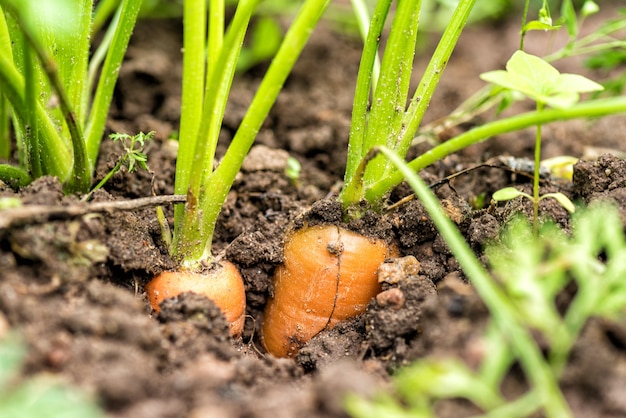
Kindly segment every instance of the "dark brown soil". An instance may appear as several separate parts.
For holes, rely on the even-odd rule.
[[[232,340],[219,309],[208,299],[190,293],[167,303],[157,317],[151,314],[142,286],[157,272],[175,267],[163,245],[153,208],[32,222],[0,230],[0,322],[23,333],[29,349],[24,374],[53,373],[93,393],[110,417],[344,417],[343,398],[348,391],[366,395],[388,386],[390,375],[399,367],[428,355],[455,354],[472,365],[475,339],[482,334],[490,314],[465,280],[458,265],[417,199],[410,200],[381,215],[369,214],[348,226],[396,241],[403,258],[388,262],[396,276],[370,304],[367,314],[318,335],[293,359],[277,359],[264,353],[259,337],[262,312],[272,285],[272,271],[282,260],[282,234],[306,212],[310,222],[339,221],[342,210],[333,199],[343,173],[354,86],[360,51],[358,42],[321,26],[315,33],[280,96],[226,202],[216,232],[214,250],[241,267],[247,291],[248,315],[242,339]],[[172,194],[177,143],[167,138],[179,127],[182,28],[179,21],[143,21],[137,28],[122,71],[107,129],[129,133],[156,130],[156,140],[147,148],[152,173],[118,173],[92,200],[96,202]],[[625,386],[626,324],[594,320],[589,324],[574,351],[561,385],[577,417],[626,417]],[[530,208],[517,201],[487,209],[472,209],[475,198],[511,184],[529,188],[529,179],[497,162],[459,177],[435,189],[453,219],[478,253],[486,243],[497,237],[500,225],[516,212]],[[472,27],[462,37],[428,113],[427,122],[444,116],[483,85],[477,74],[502,67],[517,46],[517,25]],[[587,155],[600,148],[625,153],[626,118],[621,117],[553,124],[544,128],[544,156]],[[606,155],[577,165],[573,183],[545,179],[543,191],[561,191],[584,203],[603,197],[617,201],[626,219],[626,163],[614,156]],[[501,156],[532,157],[533,130],[498,137],[449,157],[422,173],[431,184],[454,172]],[[226,144],[240,121],[264,68],[257,68],[236,80],[225,120],[223,139]],[[17,193],[25,204],[64,205],[78,202],[76,197],[64,196],[56,179],[42,178]],[[98,180],[114,165],[119,152],[117,144],[104,140],[97,175]],[[460,417],[477,412],[464,403],[452,402],[441,405],[440,417]],[[567,211],[545,199],[540,211],[567,228]],[[301,178],[295,183],[284,174],[287,154],[303,163]],[[504,388],[510,396],[521,392],[525,383],[513,375]],[[533,34],[526,44],[541,52],[547,35]],[[404,184],[392,193],[390,204],[411,194]],[[567,60],[559,69],[581,73],[578,60]],[[0,196],[15,196],[15,192],[4,186]],[[418,58],[417,68],[425,66],[425,58]],[[419,143],[413,153],[427,146]]]

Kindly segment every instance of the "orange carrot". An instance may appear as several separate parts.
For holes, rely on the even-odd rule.
[[[215,270],[211,271],[207,274],[186,271],[164,272],[153,279],[145,286],[149,301],[153,309],[158,313],[160,309],[159,304],[164,300],[178,295],[185,292],[193,292],[203,295],[212,300],[220,308],[230,325],[231,335],[236,336],[240,335],[243,329],[246,303],[245,292],[243,280],[236,266],[230,262],[222,261]]]
[[[364,312],[369,302],[381,289],[377,279],[377,270],[380,264],[395,253],[384,240],[368,238],[343,228],[332,225],[322,225],[302,229],[292,234],[285,243],[284,252],[284,264],[277,268],[274,278],[274,295],[266,306],[263,325],[263,342],[267,351],[278,357],[293,357],[305,343],[321,331],[330,327],[341,321],[358,315]]]

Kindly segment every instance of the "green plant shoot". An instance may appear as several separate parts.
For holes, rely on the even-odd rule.
[[[298,184],[301,173],[302,168],[300,162],[295,158],[290,156],[287,160],[287,164],[285,170],[285,175],[291,180],[294,185]]]
[[[124,154],[118,160],[116,164],[91,191],[87,196],[104,186],[123,166],[127,167],[129,173],[136,171],[138,167],[149,172],[151,172],[147,165],[147,157],[143,150],[145,142],[153,139],[156,132],[152,131],[146,134],[141,132],[135,136],[123,133],[113,133],[108,136],[115,142],[121,142],[124,148]]]
[[[16,186],[21,186],[42,175],[58,176],[68,192],[86,192],[91,186],[91,178],[97,159],[102,136],[120,66],[140,8],[141,0],[122,0],[105,34],[105,40],[90,62],[93,0],[52,0],[44,2],[33,0],[0,0],[0,93],[10,105],[0,105],[0,121],[6,122],[10,110],[17,140],[15,145],[19,155],[19,167],[0,163],[0,179]],[[5,154],[11,147],[5,134],[0,139]],[[101,73],[97,82],[94,76]]]
[[[570,108],[579,101],[580,93],[598,91],[604,89],[601,85],[581,75],[562,73],[544,60],[518,49],[506,64],[506,70],[499,70],[483,73],[481,79],[504,88],[521,93],[536,102],[536,109],[539,113],[544,111],[545,105],[559,109]],[[538,230],[538,209],[540,200],[544,198],[554,198],[570,212],[574,212],[574,206],[565,195],[558,193],[552,193],[540,196],[539,187],[539,172],[541,157],[542,125],[537,123],[535,139],[533,185],[533,192],[532,196],[512,188],[507,188],[494,193],[493,200],[509,200],[521,196],[529,198],[533,204],[533,224],[536,233]]]

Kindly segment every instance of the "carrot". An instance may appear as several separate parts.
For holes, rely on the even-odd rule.
[[[220,308],[230,325],[230,332],[233,337],[241,334],[243,329],[246,301],[243,280],[236,266],[230,262],[222,261],[215,269],[206,274],[189,271],[176,271],[164,272],[152,279],[145,287],[150,304],[157,314],[160,310],[159,305],[165,299],[177,296],[185,292],[193,292],[203,295],[212,300]]]
[[[264,345],[267,351],[278,357],[293,357],[303,345],[321,331],[335,325],[340,321],[356,316],[364,312],[369,302],[381,289],[377,279],[377,269],[381,263],[396,252],[385,241],[378,239],[371,239],[335,225],[324,225],[304,228],[293,233],[287,239],[284,249],[284,263],[277,268],[274,277],[274,295],[269,300],[266,306],[262,328]]]

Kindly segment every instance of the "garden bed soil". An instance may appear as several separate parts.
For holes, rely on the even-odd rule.
[[[247,316],[243,338],[232,340],[220,312],[210,300],[190,293],[165,304],[158,316],[151,312],[142,287],[155,274],[174,267],[161,240],[154,209],[114,210],[81,216],[57,216],[53,219],[34,218],[0,231],[0,335],[17,328],[29,347],[23,374],[51,373],[93,394],[109,416],[141,418],[198,417],[344,417],[343,398],[350,391],[367,397],[388,386],[394,370],[424,356],[457,355],[473,366],[485,355],[478,343],[490,315],[465,278],[420,203],[413,198],[381,214],[369,213],[349,226],[396,242],[403,256],[414,256],[420,268],[405,268],[399,259],[388,262],[394,277],[362,316],[319,334],[293,359],[277,359],[265,353],[259,337],[263,308],[272,289],[272,272],[282,260],[282,233],[306,216],[309,222],[336,222],[342,211],[334,199],[343,173],[354,85],[360,51],[358,41],[323,26],[318,27],[281,94],[227,200],[216,230],[214,252],[240,266],[247,290]],[[117,173],[92,202],[118,201],[173,193],[176,143],[168,138],[179,126],[182,25],[177,20],[139,22],[122,71],[108,125],[109,132],[156,131],[155,140],[147,146],[148,163],[153,172]],[[475,209],[469,203],[506,185],[531,187],[527,176],[506,166],[499,157],[532,157],[533,130],[498,137],[448,157],[422,174],[432,184],[457,171],[489,161],[490,165],[457,177],[435,189],[450,215],[477,253],[496,236],[501,224],[527,205],[517,202]],[[585,203],[600,198],[613,198],[626,211],[626,164],[613,155],[591,156],[609,150],[619,155],[625,151],[626,117],[556,123],[544,128],[544,156],[589,155],[591,160],[577,164],[573,182],[545,179],[544,191],[561,191]],[[574,349],[560,385],[577,417],[626,417],[626,324],[592,319]],[[444,116],[484,84],[477,77],[482,72],[503,67],[518,42],[517,25],[476,26],[464,32],[426,117],[428,122]],[[223,138],[226,144],[240,121],[263,71],[262,65],[236,80],[224,123]],[[16,194],[6,186],[0,190],[2,196],[19,196],[25,204],[72,205],[79,199],[64,195],[56,179],[43,177]],[[120,145],[104,140],[97,173],[98,180],[116,163]],[[462,417],[478,412],[464,401],[448,401],[437,405],[440,417]],[[520,372],[513,370],[502,388],[510,398],[524,392],[525,382]],[[542,213],[568,228],[568,213],[548,199],[542,203]],[[289,154],[302,162],[301,177],[295,182],[283,173]],[[392,204],[412,194],[404,184],[389,197]],[[526,45],[544,48],[546,34],[532,34]],[[558,67],[563,71],[580,72],[579,60],[567,60]],[[423,152],[429,145],[420,142],[411,153]],[[425,66],[424,58],[418,59],[417,68]],[[482,122],[478,118],[460,129]],[[171,204],[164,207],[171,220]],[[530,108],[526,102],[516,110]]]

